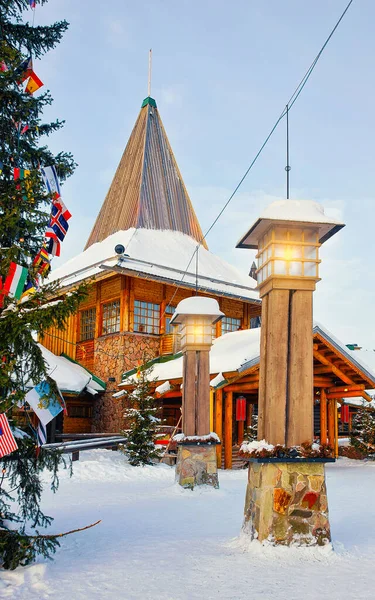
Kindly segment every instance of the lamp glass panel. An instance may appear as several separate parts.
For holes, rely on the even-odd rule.
[[[288,232],[287,228],[281,227],[275,227],[274,231],[275,239],[275,240],[282,241],[287,241],[288,237]]]
[[[274,274],[279,275],[287,275],[287,261],[281,260],[275,260],[274,263]]]
[[[302,276],[302,262],[298,261],[290,261],[289,266],[289,274],[292,276]]]
[[[311,259],[315,260],[317,257],[317,251],[315,246],[305,246],[304,249],[304,257],[307,259]]]
[[[316,263],[312,262],[305,262],[304,265],[304,276],[307,277],[318,277],[318,266]]]
[[[301,242],[303,233],[301,229],[289,229],[289,237],[290,241]]]
[[[284,255],[286,246],[283,244],[274,244],[274,256],[278,258],[284,258]]]

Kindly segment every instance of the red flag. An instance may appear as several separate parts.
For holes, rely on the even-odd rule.
[[[10,429],[7,417],[5,413],[0,414],[0,459],[18,449],[18,447],[13,435]]]

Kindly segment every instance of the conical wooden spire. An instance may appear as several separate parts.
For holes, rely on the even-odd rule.
[[[158,112],[155,100],[148,96],[143,102],[140,112],[108,192],[88,240],[85,249],[95,243],[103,240],[117,231],[126,230],[132,227],[151,229],[180,231],[201,242],[203,234],[179,170]],[[207,248],[204,240],[203,245]]]

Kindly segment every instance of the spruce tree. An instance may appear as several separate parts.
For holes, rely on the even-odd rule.
[[[375,408],[364,403],[358,410],[352,421],[351,445],[364,455],[367,456],[375,457]]]
[[[127,439],[124,451],[127,456],[131,465],[135,466],[152,464],[156,460],[160,459],[160,452],[155,443],[160,435],[158,431],[161,420],[158,416],[161,410],[160,403],[152,396],[150,392],[153,381],[150,377],[153,368],[137,369],[136,382],[134,389],[130,391],[126,391],[124,397],[124,415],[127,429],[122,432]]]
[[[47,26],[34,27],[27,21],[32,19],[29,0],[0,0],[0,172],[0,269],[2,286],[13,262],[27,268],[29,282],[36,286],[36,292],[20,302],[4,294],[0,295],[0,413],[6,413],[12,427],[16,427],[18,409],[25,401],[25,395],[29,388],[48,378],[45,362],[36,341],[36,335],[40,337],[51,327],[64,329],[68,316],[77,310],[79,303],[86,295],[85,287],[80,287],[69,296],[54,302],[48,301],[58,293],[55,285],[38,286],[41,281],[32,262],[42,246],[51,211],[51,194],[46,193],[39,167],[54,165],[61,182],[73,173],[75,166],[73,158],[69,152],[51,153],[46,144],[46,137],[61,128],[64,121],[44,122],[42,118],[43,109],[52,103],[51,94],[43,88],[34,94],[26,93],[21,82],[25,75],[23,62],[31,57],[34,61],[34,71],[39,70],[35,61],[57,45],[69,24],[63,21]],[[41,473],[45,468],[51,472],[51,488],[56,491],[58,484],[57,471],[62,459],[59,454],[42,449],[37,458],[36,451],[35,433],[31,427],[27,428],[28,436],[17,439],[18,450],[0,460],[0,563],[7,569],[30,563],[38,553],[49,557],[59,544],[57,538],[41,535],[39,529],[50,525],[52,518],[43,514],[40,508],[42,489]],[[14,168],[30,170],[28,178],[14,181]],[[37,0],[39,10],[46,0]]]

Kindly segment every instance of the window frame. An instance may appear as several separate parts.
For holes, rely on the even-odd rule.
[[[79,342],[83,342],[90,341],[95,339],[96,319],[96,306],[85,309],[79,310]],[[89,332],[89,328],[86,323],[83,323],[84,319],[84,313],[91,313],[93,314],[90,324],[92,328],[92,335],[88,335],[87,332]],[[83,327],[85,327],[85,332],[83,335]]]
[[[101,308],[101,335],[108,335],[120,332],[121,322],[121,303],[120,298],[116,298],[116,299],[108,301],[102,303]],[[105,312],[106,308],[112,305],[117,305],[117,311],[114,316],[111,313],[106,319],[107,322],[112,322],[113,320],[113,325],[115,329],[109,331],[104,329],[109,326],[105,324]]]
[[[232,317],[226,315],[221,321],[221,334],[223,335],[227,333],[237,331],[241,328],[242,324],[242,318]],[[236,329],[230,328],[225,328],[224,326],[227,322],[231,327],[234,323],[234,322],[238,323],[238,327]]]
[[[138,333],[150,335],[160,335],[161,325],[161,305],[159,304],[140,299],[134,299],[133,316],[133,329],[134,333]],[[140,321],[144,319],[144,324]]]

